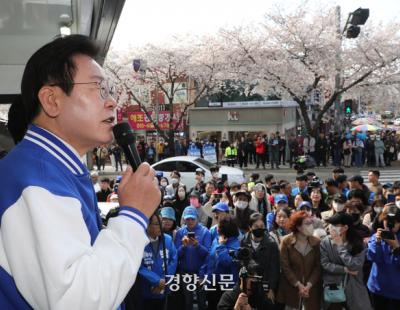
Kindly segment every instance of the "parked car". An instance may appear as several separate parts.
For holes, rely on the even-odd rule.
[[[211,179],[210,168],[216,165],[208,161],[198,157],[188,156],[176,156],[178,157],[173,157],[162,160],[152,165],[152,166],[156,171],[163,172],[164,176],[170,180],[170,173],[175,170],[179,171],[181,175],[181,182],[185,184],[188,189],[195,185],[195,173],[196,169],[200,168],[205,171],[205,180]],[[229,183],[236,182],[240,184],[245,181],[245,177],[244,173],[241,169],[232,167],[224,166],[220,166],[219,172],[221,176],[225,174]]]
[[[398,118],[394,120],[393,124],[397,126],[400,126],[400,118]]]

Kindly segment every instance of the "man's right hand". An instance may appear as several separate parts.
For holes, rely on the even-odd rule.
[[[134,174],[131,167],[129,165],[124,173],[121,182],[118,187],[119,206],[128,206],[133,207],[140,211],[149,218],[152,215],[159,205],[161,200],[161,195],[157,180],[155,177],[155,171],[150,167],[148,163],[142,163]]]

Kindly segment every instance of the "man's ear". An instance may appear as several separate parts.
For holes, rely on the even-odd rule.
[[[60,112],[61,108],[60,102],[59,99],[59,93],[55,87],[56,86],[47,86],[45,85],[39,90],[38,97],[41,104],[42,109],[46,115],[52,118],[54,118],[58,116]]]

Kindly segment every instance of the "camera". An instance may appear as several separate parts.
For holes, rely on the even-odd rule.
[[[243,267],[248,265],[251,259],[252,255],[250,249],[249,249],[245,247],[241,247],[237,250],[237,254],[235,251],[236,250],[230,250],[229,253],[235,263],[239,263],[239,265]]]

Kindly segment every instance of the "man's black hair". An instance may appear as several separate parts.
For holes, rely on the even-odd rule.
[[[345,175],[339,175],[336,179],[336,183],[339,184],[345,182],[343,181],[347,181],[347,176]]]
[[[326,186],[332,186],[336,187],[338,186],[336,181],[332,179],[327,179],[325,182]]]
[[[339,167],[340,168],[334,168],[332,171],[332,173],[338,173],[343,174],[344,173],[344,169]]]
[[[267,174],[264,179],[266,183],[271,181],[274,177],[272,174]]]
[[[13,138],[15,143],[21,141],[27,130],[28,126],[39,114],[41,109],[41,105],[38,96],[40,89],[45,85],[58,85],[68,96],[71,93],[77,68],[73,58],[77,55],[86,55],[92,58],[97,56],[99,49],[97,45],[88,37],[81,35],[69,35],[71,36],[60,37],[45,45],[35,52],[30,58],[27,63],[22,77],[21,88],[21,95],[16,97],[10,108],[8,116],[8,129]]]
[[[307,175],[300,175],[296,177],[296,181],[308,181]]]
[[[238,237],[239,235],[239,229],[237,224],[234,218],[230,215],[229,215],[220,220],[220,221],[218,225],[220,233],[220,235],[222,235],[226,237],[227,238],[234,237]]]
[[[368,171],[372,173],[378,178],[380,177],[380,171],[378,170],[370,170]]]

